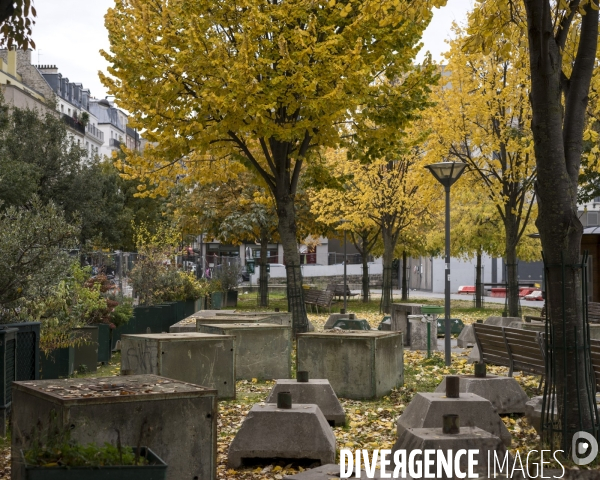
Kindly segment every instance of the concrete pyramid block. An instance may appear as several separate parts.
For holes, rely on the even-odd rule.
[[[498,414],[524,413],[526,410],[526,404],[529,400],[529,398],[514,377],[497,376],[488,374],[485,378],[479,378],[472,375],[460,375],[460,393],[472,393],[490,401]],[[446,390],[446,376],[434,392],[443,394]]]
[[[447,451],[456,452],[462,449],[479,451],[473,458],[478,462],[473,470],[480,473],[487,474],[488,468],[488,452],[495,452],[498,457],[504,459],[506,452],[506,447],[498,437],[476,427],[461,427],[458,434],[444,434],[441,428],[413,428],[406,430],[393,447],[393,452],[404,449],[407,453],[417,449],[422,451],[429,450],[440,451],[447,456]],[[436,457],[432,456],[433,463],[429,468],[429,472],[434,474],[436,479],[455,479],[456,467],[453,472],[450,476],[441,468],[441,475],[437,475],[437,466]],[[468,455],[462,455],[459,460],[460,472],[468,473]],[[423,454],[419,454],[416,458],[424,461]],[[509,463],[511,466],[513,460],[509,459]],[[489,458],[495,458],[491,454]]]
[[[290,460],[301,459],[317,461],[323,465],[335,462],[336,446],[336,440],[332,430],[318,406],[309,404],[293,404],[291,409],[278,409],[276,404],[256,404],[250,411],[230,446],[228,454],[228,468],[238,468],[248,461],[259,459],[283,459]]]
[[[286,391],[291,393],[293,404],[314,404],[318,406],[326,419],[332,426],[341,426],[345,424],[346,417],[345,412],[340,403],[338,398],[328,380],[324,379],[311,379],[307,382],[299,382],[295,379],[279,379],[271,391],[266,401],[268,403],[276,403],[278,393]]]
[[[457,346],[460,348],[465,348],[476,345],[474,330],[472,325],[466,325],[461,332],[458,337],[457,342]]]
[[[282,480],[328,480],[340,478],[340,464],[328,464],[293,475],[285,475]],[[380,475],[380,470],[376,470],[375,476],[369,478],[363,469],[358,480],[367,480],[368,478],[378,480],[382,478]],[[350,478],[355,479],[357,478],[353,472]],[[408,477],[402,480],[412,480]],[[388,474],[390,471],[388,468]]]
[[[459,414],[461,427],[478,427],[500,438],[507,447],[511,445],[511,436],[502,420],[492,405],[490,401],[477,395],[470,393],[461,394],[459,398],[447,398],[444,393],[417,393],[397,422],[397,436],[400,440],[404,432],[410,428],[441,428],[444,414]]]

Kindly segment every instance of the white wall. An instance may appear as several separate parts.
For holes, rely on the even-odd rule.
[[[319,265],[309,264],[307,265],[302,265],[302,272],[303,278],[343,275],[344,266],[340,264],[336,265]],[[286,276],[285,266],[276,266],[270,265],[270,278],[285,278]],[[362,275],[362,265],[356,265],[347,265],[347,275]],[[369,263],[369,274],[382,274],[383,270],[381,263]],[[255,270],[255,274],[251,275],[250,283],[253,285],[258,284],[260,269],[258,265]]]
[[[451,258],[450,270],[451,286],[451,293],[457,293],[459,286],[475,286],[475,275],[476,259],[468,261],[460,260],[455,258]],[[444,293],[445,285],[445,263],[444,258],[433,258],[433,267],[432,284],[434,293]],[[483,274],[483,282],[491,282],[492,278],[492,258],[486,255],[482,256]]]

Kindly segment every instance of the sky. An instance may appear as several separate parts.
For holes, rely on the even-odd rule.
[[[37,17],[33,32],[33,37],[37,48],[32,54],[32,64],[56,65],[63,76],[74,82],[83,84],[84,88],[89,88],[93,97],[103,98],[108,94],[98,77],[98,71],[106,71],[108,63],[99,53],[100,49],[109,50],[107,34],[104,25],[104,14],[114,4],[114,0],[34,0],[34,5],[37,11]],[[473,0],[448,0],[448,5],[435,11],[433,19],[423,36],[424,48],[418,58],[422,58],[423,52],[429,50],[432,54],[435,61],[442,61],[441,54],[448,48],[445,42],[450,36],[450,27],[453,21],[465,22],[467,12],[473,7]]]

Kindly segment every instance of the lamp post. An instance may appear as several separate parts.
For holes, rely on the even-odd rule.
[[[344,313],[347,313],[347,232],[345,228],[344,230],[344,273],[343,271],[344,281],[343,289],[344,297]]]
[[[432,174],[445,188],[445,339],[444,343],[445,347],[445,362],[446,366],[451,366],[451,344],[450,305],[450,188],[458,179],[462,174],[467,164],[457,162],[442,162],[425,166]]]

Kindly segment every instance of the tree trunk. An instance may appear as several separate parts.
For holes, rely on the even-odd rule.
[[[407,270],[407,255],[406,251],[403,251],[402,258],[402,281],[401,279],[402,284],[401,288],[402,296],[402,300],[404,301],[408,300],[408,293]]]
[[[381,311],[384,313],[391,313],[392,293],[392,267],[394,251],[394,244],[391,233],[386,230],[388,229],[382,229],[382,234],[384,247],[383,260],[383,275],[382,288]]]
[[[288,307],[288,311],[292,313],[292,328],[293,334],[304,333],[308,331],[308,321],[305,304],[303,299],[302,280],[302,274],[298,249],[294,202],[292,197],[288,194],[277,196],[278,231],[283,248],[286,268],[287,287]]]
[[[519,294],[518,271],[518,262],[516,250],[516,233],[508,225],[506,228],[506,245],[505,250],[506,261],[507,307],[506,316],[513,317],[520,317],[519,306]]]
[[[362,303],[368,303],[369,299],[369,281],[368,256],[364,252],[365,249],[363,247],[362,258]]]
[[[483,308],[483,303],[482,299],[483,295],[482,274],[482,255],[480,251],[477,254],[476,265],[476,269],[475,302],[475,308]]]
[[[259,303],[258,301],[260,307],[268,307],[268,279],[267,266],[268,262],[267,258],[268,246],[268,236],[263,229],[261,232],[260,259],[259,284]]]
[[[594,404],[593,391],[586,388],[590,380],[586,374],[586,353],[583,347],[584,329],[583,305],[581,287],[581,271],[577,266],[580,261],[580,247],[583,228],[577,216],[577,187],[583,140],[583,132],[591,78],[594,69],[598,39],[598,11],[588,2],[581,20],[577,55],[568,84],[562,84],[562,49],[555,37],[551,14],[552,8],[549,1],[526,0],[531,76],[532,128],[538,175],[536,185],[539,208],[536,224],[540,234],[546,266],[547,298],[547,309],[553,332],[554,348],[552,352],[552,359],[555,369],[554,383],[556,387],[559,423],[566,431],[561,440],[566,455],[570,452],[574,433],[582,429],[595,434],[592,409]]]

